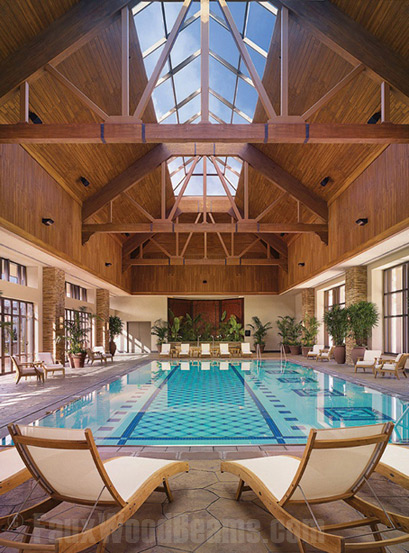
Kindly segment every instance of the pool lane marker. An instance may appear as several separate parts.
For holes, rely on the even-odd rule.
[[[236,367],[232,363],[230,365],[237,376],[241,381],[244,387],[251,397],[258,408],[261,414],[265,420],[271,431],[274,437],[279,444],[285,444],[284,438],[281,432],[268,413],[263,405],[254,393]]]
[[[117,445],[125,445],[127,440],[129,439],[142,418],[148,410],[153,401],[154,401],[162,389],[172,376],[175,374],[176,370],[180,365],[180,364],[176,365],[166,377],[155,391],[144,404],[141,409],[136,415],[122,434],[119,440]]]

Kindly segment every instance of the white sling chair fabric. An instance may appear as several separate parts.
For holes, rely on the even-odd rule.
[[[14,447],[7,449],[3,450],[0,454],[0,488],[2,487],[2,483],[6,480],[12,477],[22,470],[27,469],[19,453]]]
[[[307,353],[307,357],[313,357],[317,356],[320,352],[320,351],[324,349],[326,347],[323,345],[314,345],[312,350]]]
[[[190,363],[185,361],[186,362],[181,362],[180,365],[180,369],[185,371],[189,371],[190,369]]]
[[[170,345],[169,343],[166,343],[162,344],[160,355],[164,355],[168,356],[170,353]]]
[[[404,446],[396,445],[392,444],[388,444],[381,458],[380,463],[385,465],[401,473],[409,478],[409,448]]]
[[[208,343],[202,343],[201,346],[201,356],[209,356],[211,355],[210,350],[210,344]]]
[[[189,356],[190,351],[190,347],[189,344],[183,344],[182,342],[181,347],[179,354],[180,355]]]
[[[250,347],[250,343],[248,342],[241,342],[241,350],[242,354],[248,355],[252,355],[252,353]]]
[[[209,371],[211,367],[210,365],[210,361],[202,361],[201,364],[201,370],[204,371]]]
[[[60,363],[55,363],[51,353],[49,352],[40,352],[36,354],[36,360],[39,362],[43,362],[47,368],[64,368],[62,364]]]
[[[221,371],[228,370],[229,370],[229,362],[220,362],[220,369]]]
[[[226,343],[220,343],[220,354],[224,356],[229,356],[231,355],[229,349],[228,344]]]

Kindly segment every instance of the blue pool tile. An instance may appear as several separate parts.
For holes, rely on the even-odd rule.
[[[337,408],[319,408],[320,411],[324,413],[327,418],[332,421],[363,421],[367,420],[374,421],[389,421],[393,420],[391,417],[373,408],[367,407],[341,407]]]

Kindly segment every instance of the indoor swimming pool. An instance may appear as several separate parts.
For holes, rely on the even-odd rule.
[[[398,421],[393,437],[395,443],[409,442],[409,406],[396,397],[293,363],[282,364],[278,361],[173,361],[169,362],[152,362],[51,413],[34,423],[44,426],[68,428],[92,428],[97,445],[123,446],[132,445],[228,445],[263,444],[305,444],[310,428],[325,428],[363,425],[389,421]]]

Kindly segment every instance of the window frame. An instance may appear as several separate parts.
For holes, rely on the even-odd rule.
[[[18,329],[18,335],[16,341],[10,337],[9,341],[6,339],[9,334],[5,328],[0,328],[0,375],[9,374],[14,372],[11,362],[11,355],[16,356],[20,362],[28,362],[34,360],[35,346],[36,318],[34,306],[33,302],[26,301],[7,297],[0,297],[0,318],[1,322],[11,322],[12,325],[17,323]],[[21,353],[21,339],[24,334],[26,341],[26,351]],[[10,302],[10,308],[9,312],[5,313],[5,302]],[[6,356],[5,349],[6,343],[9,343],[9,350]],[[13,310],[16,302],[18,306],[18,314]],[[24,304],[24,309],[21,308]],[[22,331],[24,326],[24,333]]]
[[[27,268],[26,266],[13,261],[7,258],[0,257],[1,268],[1,272],[0,279],[1,280],[24,286],[27,286]],[[10,277],[10,267],[16,267],[16,277],[11,277]],[[14,278],[16,278],[17,282],[14,281]],[[10,279],[13,278],[13,280]]]
[[[339,306],[345,308],[345,287],[345,283],[344,283],[324,291],[324,313],[335,306]],[[324,323],[324,343],[326,347],[329,347],[331,344],[330,336],[329,336],[326,325]],[[341,303],[341,289],[344,289],[343,298],[344,296],[344,301]],[[333,300],[330,306],[329,299],[329,294],[332,293]]]
[[[385,354],[397,355],[402,352],[395,351],[391,351],[392,337],[389,328],[389,320],[396,319],[402,319],[401,334],[400,339],[402,346],[402,351],[406,351],[409,347],[409,261],[407,261],[388,268],[383,270],[382,280],[383,284],[383,347]],[[395,290],[389,290],[387,279],[394,270],[402,268],[402,287]],[[390,304],[386,299],[398,294],[401,295],[402,303],[402,313],[398,314],[391,314],[387,312]]]

